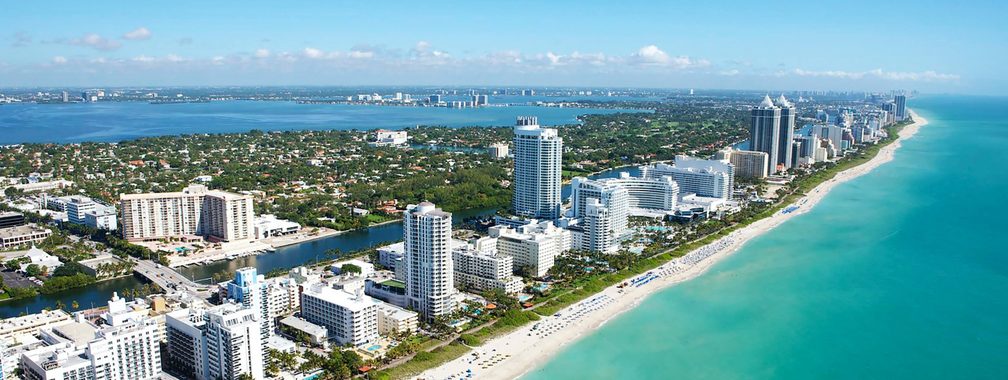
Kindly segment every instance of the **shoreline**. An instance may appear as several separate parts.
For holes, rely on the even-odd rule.
[[[892,160],[902,141],[913,137],[929,121],[909,109],[913,122],[901,129],[896,140],[880,149],[874,157],[865,163],[842,171],[808,191],[806,195],[768,217],[756,221],[685,255],[665,263],[649,272],[662,274],[640,287],[632,285],[620,289],[613,285],[594,295],[561,310],[553,316],[544,317],[538,321],[491,340],[460,357],[423,372],[413,378],[432,379],[465,376],[470,368],[473,376],[483,379],[513,379],[521,377],[543,366],[564,349],[625,312],[635,307],[649,297],[666,288],[702,275],[719,262],[735,253],[748,242],[796,216],[806,213],[823,199],[835,186],[859,177]],[[648,275],[637,275],[635,279]]]

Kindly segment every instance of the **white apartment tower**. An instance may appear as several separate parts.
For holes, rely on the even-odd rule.
[[[560,217],[561,193],[561,173],[563,142],[556,129],[543,128],[539,126],[535,117],[527,116],[518,118],[514,131],[514,190],[512,207],[516,215],[529,218],[555,219]]]
[[[378,329],[378,302],[363,293],[363,288],[359,286],[353,289],[337,289],[325,283],[316,283],[306,288],[301,295],[301,315],[309,322],[325,327],[327,331],[328,338],[334,340],[339,344],[351,344],[358,347],[377,341],[379,336]]]
[[[248,374],[257,379],[264,379],[264,360],[260,316],[257,310],[249,309],[235,303],[229,303],[208,309],[182,309],[166,315],[166,327],[168,346],[167,366],[183,377],[200,380],[208,380],[221,379],[234,380],[243,374]]]
[[[609,252],[618,247],[618,242],[626,233],[629,210],[629,195],[626,188],[614,182],[590,180],[583,177],[577,177],[572,180],[572,209],[575,217],[585,223],[589,244],[584,248],[594,251]],[[597,204],[591,212],[593,203]]]
[[[120,207],[122,215],[123,235],[129,241],[155,240],[168,237],[202,236],[221,241],[233,241],[254,238],[252,196],[219,191],[212,191],[201,185],[191,185],[180,192],[135,194],[124,194],[120,196]]]
[[[619,236],[614,232],[617,230],[618,218],[613,208],[608,207],[596,198],[588,198],[585,207],[585,212],[581,220],[587,234],[587,239],[584,240],[585,245],[579,248],[596,252],[616,252],[619,248]]]
[[[148,316],[149,308],[141,301],[134,305],[127,305],[125,300],[115,295],[109,302],[108,312],[101,314],[105,324],[97,325],[82,318],[41,332],[44,340],[53,344],[24,352],[20,359],[20,365],[25,379],[40,380],[86,379],[91,380],[123,380],[130,379],[151,380],[158,379],[162,372],[160,349],[161,334],[158,323]]]
[[[409,205],[404,214],[404,234],[405,252],[403,261],[406,271],[406,290],[409,306],[420,314],[425,321],[450,313],[452,309],[452,296],[454,292],[454,281],[451,251],[451,214],[443,211],[430,202],[423,202],[418,205]]]
[[[227,294],[229,299],[241,304],[246,308],[252,309],[258,311],[260,315],[261,331],[263,341],[267,340],[273,331],[274,323],[274,316],[271,315],[269,304],[270,299],[269,294],[269,288],[264,276],[258,275],[256,267],[239,268],[235,273],[235,278],[231,282],[227,283]]]
[[[776,173],[776,163],[780,161],[780,147],[781,143],[780,139],[781,131],[781,108],[777,107],[771,100],[769,96],[765,96],[762,102],[756,107],[751,112],[750,137],[749,138],[750,150],[764,152],[768,154],[770,158],[771,167],[768,169],[770,174]]]

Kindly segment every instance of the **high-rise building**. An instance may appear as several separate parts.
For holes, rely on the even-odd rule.
[[[771,174],[776,173],[776,163],[779,162],[780,151],[781,119],[781,109],[775,105],[767,95],[760,104],[751,111],[750,136],[749,138],[750,150],[764,152],[768,154],[772,167],[767,170]]]
[[[100,325],[81,319],[40,330],[41,338],[51,345],[26,351],[21,355],[20,366],[26,379],[38,380],[81,379],[108,380],[135,379],[158,379],[162,371],[160,347],[161,336],[159,324],[149,317],[150,310],[142,300],[131,305],[114,294],[108,305],[108,311],[100,315],[105,324]]]
[[[499,253],[514,257],[513,266],[515,272],[524,272],[533,277],[544,277],[550,268],[554,266],[555,258],[571,248],[572,244],[571,232],[565,229],[556,227],[551,221],[544,221],[538,223],[523,225],[512,228],[505,226],[494,226],[489,228],[489,235],[497,239],[497,248]]]
[[[90,198],[83,196],[72,196],[65,204],[68,221],[75,224],[85,224],[85,215],[87,212],[92,211],[101,206]]]
[[[512,207],[516,215],[529,218],[555,219],[560,217],[561,195],[561,173],[563,142],[556,129],[540,128],[535,117],[519,117],[514,130],[514,190]]]
[[[472,100],[473,106],[477,107],[481,106],[485,106],[489,104],[488,95],[472,95]]]
[[[520,277],[512,276],[514,257],[499,253],[497,247],[497,239],[492,237],[484,237],[470,244],[466,244],[453,247],[453,258],[455,282],[456,286],[483,290],[500,289],[510,294],[518,293],[525,286]]]
[[[488,148],[488,154],[491,158],[498,159],[502,159],[507,158],[508,154],[509,148],[508,144],[504,142],[491,144]]]
[[[451,222],[452,214],[443,211],[430,202],[423,202],[417,205],[409,205],[404,214],[404,232],[405,252],[403,261],[406,271],[406,290],[410,307],[418,312],[426,321],[449,313],[453,310],[452,297],[455,292],[454,287],[453,265],[451,253]]]
[[[235,273],[235,277],[231,282],[227,283],[227,294],[228,298],[240,304],[247,308],[258,311],[260,316],[262,340],[266,341],[272,333],[274,328],[274,321],[269,311],[269,299],[268,286],[264,276],[258,275],[256,267],[248,267],[239,269]]]
[[[436,105],[442,102],[442,100],[441,95],[430,95],[428,98],[428,102],[432,104]]]
[[[782,94],[777,100],[777,105],[780,109],[780,114],[777,157],[778,159],[770,164],[775,167],[781,165],[785,168],[791,168],[793,159],[792,154],[792,146],[796,121],[796,107],[790,102]]]
[[[582,244],[577,248],[585,250],[597,252],[614,252],[619,249],[619,242],[618,237],[615,233],[620,222],[615,209],[606,205],[596,198],[587,198],[585,209],[584,216],[580,218],[586,232],[585,238],[579,240]]]
[[[254,238],[254,217],[251,196],[220,191],[210,190],[201,185],[191,185],[180,192],[136,194],[121,194],[120,199],[121,218],[123,225],[123,236],[130,241],[156,240],[169,237],[202,236],[221,241],[233,241]]]
[[[629,198],[627,189],[617,183],[592,180],[582,177],[577,177],[572,180],[571,186],[572,192],[572,208],[574,216],[583,222],[588,236],[588,244],[581,248],[593,251],[608,252],[618,249],[618,243],[626,233],[629,210]],[[593,211],[592,203],[596,204]]]
[[[328,338],[341,345],[350,344],[360,347],[378,341],[378,302],[364,294],[363,281],[358,281],[344,288],[324,283],[317,283],[305,288],[301,295],[301,316],[309,322],[326,328]]]
[[[906,109],[906,95],[897,95],[894,97],[895,109],[895,118],[897,121],[901,121],[905,120],[907,116]]]
[[[730,199],[733,186],[734,166],[723,160],[704,160],[681,155],[676,157],[674,165],[660,163],[641,167],[641,173],[643,178],[660,178],[664,176],[669,176],[678,184],[680,195],[691,193],[704,197]]]
[[[736,176],[743,178],[760,179],[768,176],[769,157],[767,153],[763,152],[753,151],[735,150],[730,152],[729,157],[731,163],[734,167]]]
[[[177,375],[190,379],[205,380],[223,379],[234,380],[243,374],[248,374],[257,379],[264,379],[264,366],[263,345],[259,312],[236,303],[227,303],[207,309],[194,308],[177,310],[166,315],[167,352],[166,367]]]
[[[829,140],[835,152],[834,154],[830,154],[831,157],[844,156],[843,143],[844,128],[836,125],[817,125],[812,128],[812,136],[817,139],[822,139]]]

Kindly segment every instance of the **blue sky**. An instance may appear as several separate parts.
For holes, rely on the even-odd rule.
[[[1003,94],[1008,81],[1003,69],[1008,62],[1008,29],[1003,26],[1008,4],[994,2],[882,1],[816,2],[734,1],[712,2],[589,1],[327,2],[216,2],[177,1],[167,2],[116,2],[86,1],[6,2],[0,12],[0,87],[19,86],[217,85],[457,85],[631,86],[762,89],[917,89],[928,92]]]

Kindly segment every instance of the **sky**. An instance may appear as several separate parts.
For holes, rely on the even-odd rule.
[[[890,1],[614,1],[284,1],[186,1],[157,2],[65,1],[6,1],[0,12],[0,87],[266,85],[448,85],[587,86],[785,90],[866,90],[915,89],[923,92],[1004,95],[1008,90],[1008,27],[1004,27],[1008,2]]]

